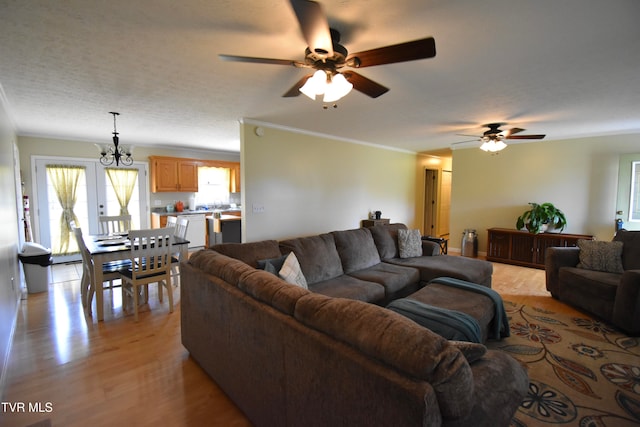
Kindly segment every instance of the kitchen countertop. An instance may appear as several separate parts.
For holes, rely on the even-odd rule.
[[[206,214],[213,215],[213,211],[214,212],[220,211],[224,216],[224,212],[236,212],[240,213],[242,209],[238,208],[233,209],[217,210],[206,210],[202,209],[196,210],[185,210],[181,212],[173,211],[175,212],[168,212],[164,210],[160,211],[155,211],[151,213],[153,214],[163,216],[191,215],[200,214]],[[228,216],[233,216],[232,214]]]
[[[238,221],[242,219],[242,217],[241,216],[231,215],[227,215],[223,214],[218,218],[216,218],[212,215],[205,216],[207,220],[217,220],[222,222],[227,221]]]

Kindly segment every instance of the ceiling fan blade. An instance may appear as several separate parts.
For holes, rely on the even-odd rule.
[[[372,80],[365,77],[359,74],[349,70],[342,73],[347,80],[352,83],[354,88],[359,91],[373,98],[376,98],[380,96],[389,91],[389,89]]]
[[[450,145],[455,145],[460,144],[474,142],[478,142],[481,140],[478,138],[475,139],[462,141],[461,141],[453,143]]]
[[[289,0],[298,20],[301,30],[310,50],[321,55],[326,55],[329,57],[333,55],[333,44],[327,19],[320,4],[314,1],[308,0]]]
[[[521,135],[511,136],[507,136],[506,139],[542,139],[547,135],[540,134],[537,134],[533,135]]]
[[[434,57],[436,54],[435,41],[432,36],[427,38],[403,43],[351,54],[347,59],[347,64],[357,68],[387,64],[416,60]]]
[[[524,131],[526,129],[518,128],[513,128],[511,129],[503,132],[504,137],[508,137],[514,134]]]
[[[283,65],[299,67],[299,68],[308,66],[306,64],[298,61],[292,60],[277,59],[267,58],[251,57],[231,55],[219,54],[219,58],[225,61],[245,62],[250,63],[270,64],[279,65]]]
[[[294,85],[284,94],[283,93],[283,97],[295,97],[301,94],[300,90],[299,90],[313,74],[310,74],[305,76],[301,79]]]
[[[476,137],[478,140],[480,137],[476,135],[466,134],[455,134],[459,136],[463,136]]]

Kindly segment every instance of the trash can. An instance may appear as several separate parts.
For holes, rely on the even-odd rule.
[[[47,292],[50,281],[51,266],[53,262],[52,254],[51,250],[37,243],[26,242],[23,246],[22,252],[18,254],[19,258],[23,265],[28,293]]]
[[[477,257],[478,253],[478,245],[477,234],[475,229],[465,229],[463,234],[461,248],[461,255],[465,257]]]

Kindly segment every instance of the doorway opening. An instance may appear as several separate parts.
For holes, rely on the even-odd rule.
[[[440,169],[425,169],[425,177],[424,222],[424,234],[433,237],[449,239],[449,221],[451,205],[451,189],[452,171]]]

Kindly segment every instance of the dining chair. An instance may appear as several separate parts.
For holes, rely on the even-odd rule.
[[[177,217],[175,216],[167,216],[166,227],[175,227],[177,223]]]
[[[187,232],[189,224],[189,219],[187,218],[181,217],[176,220],[175,227],[174,236],[184,239],[186,239]],[[177,286],[180,280],[180,275],[179,264],[182,260],[179,251],[173,253],[171,259],[172,264],[171,268],[172,272],[172,277],[176,279],[173,283]]]
[[[140,289],[144,292],[144,303],[148,302],[148,285],[152,283],[158,283],[158,291],[159,301],[163,302],[163,286],[167,289],[169,304],[169,311],[173,313],[173,290],[171,284],[171,271],[172,237],[175,229],[171,227],[152,229],[132,230],[128,233],[131,244],[130,268],[119,271],[122,282],[122,291],[123,309],[126,308],[126,300],[127,296],[133,297],[134,313],[134,320],[138,321]]]
[[[99,217],[99,224],[100,234],[106,235],[120,233],[125,233],[129,231],[131,227],[131,215],[108,216],[103,215]]]
[[[81,280],[81,301],[84,308],[91,314],[91,309],[93,297],[95,293],[95,286],[92,279],[95,266],[83,238],[82,229],[72,224],[72,229],[82,258],[83,272]],[[130,266],[130,260],[121,260],[102,264],[104,282],[109,282],[108,286],[102,288],[111,290],[119,285],[114,284],[114,280],[120,279],[119,271]]]

